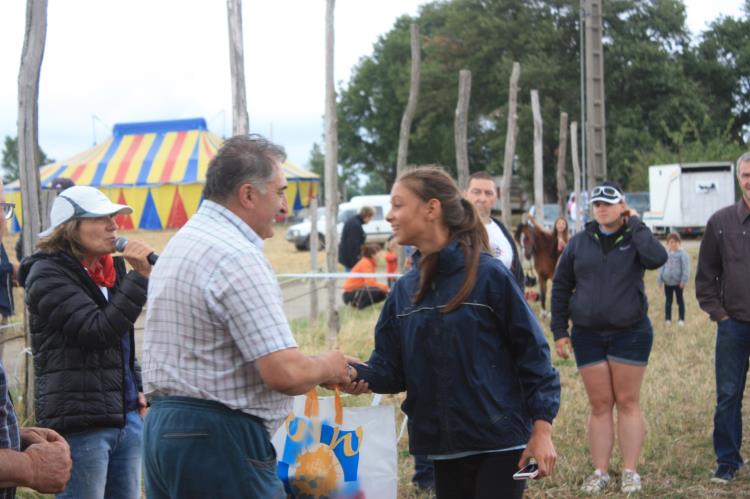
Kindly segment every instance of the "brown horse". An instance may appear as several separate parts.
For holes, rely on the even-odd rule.
[[[559,255],[555,238],[552,234],[544,230],[537,225],[530,222],[519,224],[515,232],[515,239],[522,248],[524,256],[527,260],[533,260],[533,266],[538,277],[538,281],[540,290],[540,300],[542,311],[542,319],[550,315],[546,308],[546,299],[547,281],[553,277]]]

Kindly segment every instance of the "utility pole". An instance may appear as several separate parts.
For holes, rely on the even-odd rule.
[[[581,0],[585,30],[585,53],[586,97],[585,101],[586,113],[585,131],[586,141],[585,155],[588,180],[588,188],[607,178],[605,123],[605,98],[603,61],[601,0]]]

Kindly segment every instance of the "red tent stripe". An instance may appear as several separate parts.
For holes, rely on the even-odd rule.
[[[114,184],[123,184],[133,158],[137,151],[145,135],[136,135],[130,145],[124,157],[121,161],[114,180]]]
[[[83,173],[86,167],[86,164],[81,164],[76,167],[76,168],[72,174],[71,174],[70,178],[72,181],[77,183],[80,177]]]
[[[177,157],[181,150],[188,132],[183,131],[178,133],[167,159],[161,177],[161,182],[168,182],[171,177]]]
[[[202,141],[204,148],[205,153],[207,157],[212,158],[215,154],[211,147],[210,146],[206,137],[206,135],[202,135]]]

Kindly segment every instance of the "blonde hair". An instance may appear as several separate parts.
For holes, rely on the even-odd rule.
[[[55,228],[53,232],[49,236],[41,238],[37,245],[38,250],[51,254],[64,252],[69,254],[78,260],[82,260],[86,256],[86,251],[80,240],[79,228],[81,219],[75,219],[66,222]]]

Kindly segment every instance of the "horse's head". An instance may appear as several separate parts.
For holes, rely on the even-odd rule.
[[[519,223],[515,232],[515,239],[522,248],[525,257],[528,261],[532,259],[535,240],[533,227],[527,223]]]

